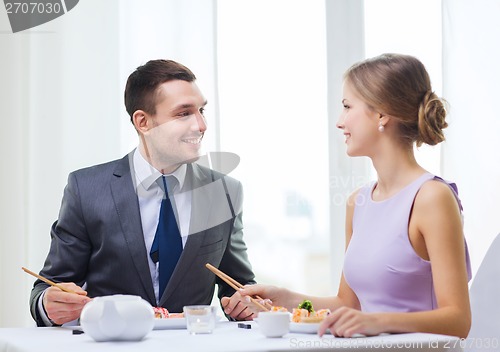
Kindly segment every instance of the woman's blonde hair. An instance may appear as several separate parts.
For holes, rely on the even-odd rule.
[[[388,115],[395,119],[402,142],[411,145],[415,142],[418,147],[423,144],[434,145],[442,142],[445,138],[442,130],[448,126],[445,120],[446,114],[445,101],[437,96],[432,90],[429,76],[423,64],[413,56],[397,54],[382,54],[382,55],[356,63],[345,72],[344,79],[350,83],[360,96],[371,109],[384,115]]]

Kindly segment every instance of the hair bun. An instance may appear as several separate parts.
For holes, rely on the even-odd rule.
[[[443,129],[447,127],[448,125],[445,119],[447,114],[447,112],[444,99],[439,98],[433,91],[428,91],[424,96],[419,107],[418,118],[418,125],[419,135],[416,141],[417,147],[424,143],[430,145],[435,145],[445,140]]]

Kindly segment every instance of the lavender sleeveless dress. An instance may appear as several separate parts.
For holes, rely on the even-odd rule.
[[[409,240],[408,227],[409,219],[414,200],[419,189],[426,181],[434,179],[443,180],[427,172],[400,191],[400,192],[388,199],[378,202],[373,201],[371,196],[375,183],[363,187],[358,193],[353,216],[353,234],[345,255],[344,264],[344,276],[348,284],[356,294],[360,302],[362,312],[409,312],[431,310],[437,308],[433,285],[430,261],[423,260],[414,250]],[[466,262],[469,280],[471,276],[470,261],[465,238]],[[453,190],[459,203],[458,195],[454,184],[448,184]]]

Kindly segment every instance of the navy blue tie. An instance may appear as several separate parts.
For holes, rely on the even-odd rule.
[[[162,200],[161,205],[158,225],[150,253],[151,258],[155,263],[159,261],[159,296],[161,297],[172,274],[176,266],[178,260],[182,252],[182,241],[170,199],[166,180],[166,176],[162,176],[163,188],[165,191],[165,196]]]

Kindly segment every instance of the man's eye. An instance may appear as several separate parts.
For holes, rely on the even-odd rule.
[[[188,111],[183,111],[179,113],[178,116],[182,117],[186,117],[191,115],[192,114]]]
[[[345,104],[343,104],[344,109],[348,109],[351,107],[349,105]]]
[[[205,111],[205,108],[200,108],[199,110],[200,114],[204,115]]]

